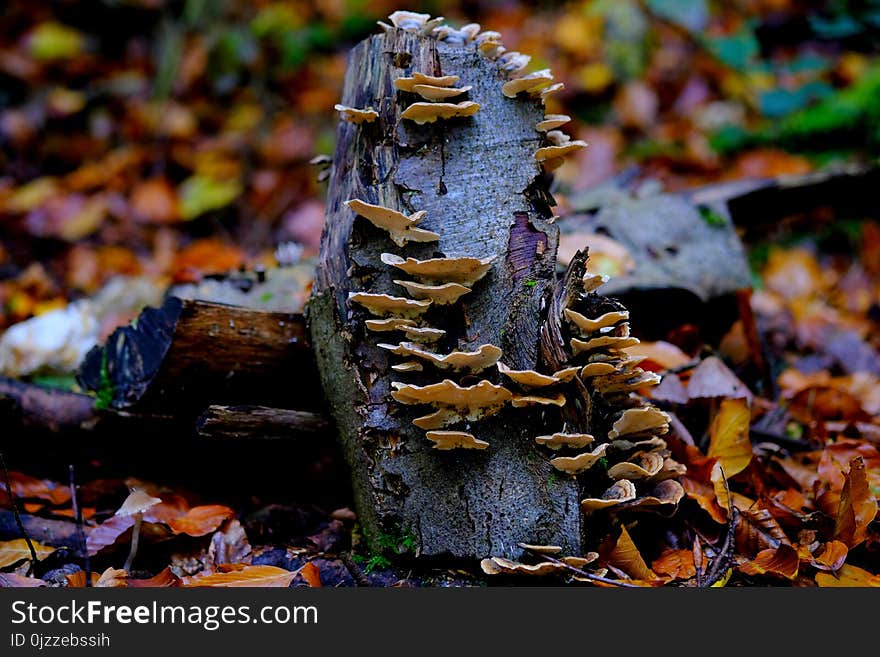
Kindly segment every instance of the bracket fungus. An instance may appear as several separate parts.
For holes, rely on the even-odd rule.
[[[509,390],[485,380],[471,386],[463,387],[446,378],[443,382],[422,386],[407,385],[399,382],[391,383],[394,390],[390,395],[398,402],[409,405],[428,404],[439,408],[437,412],[414,420],[413,424],[424,429],[439,429],[459,421],[475,421],[492,415],[501,410],[513,396]]]
[[[657,452],[654,451],[650,452],[642,452],[634,454],[629,461],[620,462],[612,466],[608,470],[608,476],[615,480],[620,479],[627,479],[632,480],[647,479],[659,473],[663,466],[664,462],[664,457]]]
[[[515,77],[527,67],[531,60],[531,56],[515,51],[507,51],[501,55],[498,59],[501,70],[511,76]],[[549,69],[545,69],[532,74],[533,76],[544,77],[549,76],[551,82],[553,78]]]
[[[429,300],[416,300],[403,297],[398,297],[385,294],[359,293],[351,292],[349,296],[349,300],[362,306],[374,315],[383,316],[396,314],[405,317],[415,317],[425,312],[433,303]]]
[[[463,101],[458,103],[428,102],[417,102],[412,104],[402,112],[401,118],[410,120],[420,125],[448,119],[472,116],[479,111],[480,105],[473,101]]]
[[[502,86],[502,91],[503,95],[509,98],[514,98],[520,93],[533,90],[537,88],[544,87],[551,83],[554,79],[550,69],[543,69],[518,78],[514,78],[505,82]],[[507,68],[503,61],[507,54],[501,58],[502,60],[502,68]]]
[[[409,11],[399,10],[389,15],[391,26],[381,21],[377,21],[378,25],[386,31],[390,31],[396,28],[409,31],[415,31],[427,35],[431,34],[435,28],[443,22],[444,18],[442,17],[431,18],[430,14],[423,14]]]
[[[446,330],[429,327],[424,327],[415,326],[411,327],[405,327],[403,331],[407,338],[414,342],[423,343],[432,343],[438,341],[446,334]]]
[[[551,145],[540,148],[535,152],[534,157],[537,161],[542,162],[556,159],[560,159],[577,150],[587,147],[587,143],[581,140],[569,141],[559,145]]]
[[[485,441],[475,438],[472,434],[462,431],[449,431],[435,430],[426,432],[426,438],[434,443],[433,448],[439,450],[466,449],[484,450],[489,447],[489,443]]]
[[[625,479],[621,479],[608,488],[599,498],[588,498],[581,500],[581,509],[586,513],[619,505],[636,499],[636,489],[634,484],[630,481]]]
[[[464,351],[456,351],[443,355],[428,351],[413,343],[403,342],[397,345],[378,344],[379,347],[390,351],[396,355],[407,356],[413,356],[430,362],[440,369],[477,373],[495,364],[502,354],[502,350],[496,346],[489,344],[481,345],[477,350],[468,352]]]
[[[566,368],[551,375],[544,374],[531,370],[513,370],[500,361],[496,364],[499,372],[519,385],[524,388],[534,388],[547,387],[553,385],[570,381],[578,372],[580,368],[577,366]]]
[[[376,120],[379,115],[372,107],[361,109],[347,106],[337,103],[334,107],[341,115],[343,119],[351,123],[358,124],[365,123],[370,123]]]
[[[452,43],[465,44],[475,40],[481,29],[480,25],[475,23],[471,23],[465,25],[458,29],[453,28],[448,25],[442,25],[434,28],[433,34],[438,40]]]
[[[394,85],[396,89],[407,92],[416,93],[415,88],[418,85],[424,85],[434,87],[451,87],[459,82],[460,78],[456,75],[438,76],[432,76],[417,72],[413,72],[412,77],[399,77],[394,80]]]
[[[452,282],[471,287],[488,273],[496,257],[492,256],[484,258],[466,257],[455,257],[435,258],[420,260],[410,257],[405,259],[392,253],[384,253],[379,257],[383,263],[400,269],[406,273],[428,283]]]
[[[555,451],[565,448],[575,448],[580,449],[591,443],[595,440],[593,435],[584,433],[569,433],[560,432],[550,435],[536,436],[535,442]]]
[[[617,370],[613,364],[605,362],[590,362],[581,369],[580,376],[582,379],[615,373]]]
[[[414,84],[411,90],[428,101],[441,101],[461,95],[471,90],[472,86],[467,86],[459,88],[429,85],[425,84]]]
[[[391,369],[397,372],[403,373],[416,371],[418,372],[423,371],[423,366],[420,362],[416,361],[405,361],[407,362],[396,364],[391,366]]]
[[[536,405],[552,406],[563,407],[566,403],[566,399],[565,395],[558,392],[555,396],[549,397],[534,395],[517,395],[512,398],[511,405],[515,408],[519,408]]]
[[[655,510],[677,506],[685,494],[684,488],[679,482],[672,479],[668,479],[658,483],[648,494],[631,501],[620,505],[628,510]]]
[[[560,114],[549,114],[544,116],[543,120],[536,124],[536,130],[543,132],[547,132],[560,127],[571,121],[571,116]]]
[[[386,230],[395,244],[402,247],[409,242],[434,242],[440,239],[439,234],[415,226],[428,214],[424,210],[416,212],[408,216],[399,211],[366,202],[359,199],[352,199],[345,202],[345,205],[377,227]]]
[[[481,560],[481,568],[485,574],[490,575],[506,574],[513,575],[547,576],[547,575],[565,573],[568,571],[566,564],[549,561],[542,562],[537,564],[526,564],[515,562],[505,558],[499,557],[492,557]]]
[[[640,342],[637,338],[626,336],[600,336],[586,341],[573,338],[570,342],[574,355],[576,356],[582,353],[595,351],[599,349],[607,349],[620,350],[626,347],[636,345]]]
[[[591,452],[587,452],[574,456],[564,456],[551,459],[550,463],[558,470],[571,474],[579,474],[588,470],[597,462],[606,455],[607,450],[609,446],[606,442],[595,447]]]
[[[409,281],[395,279],[394,283],[404,287],[411,296],[417,299],[429,299],[433,301],[435,305],[447,305],[454,304],[462,296],[472,291],[471,289],[460,284],[451,282],[438,285],[430,285]]]
[[[670,419],[667,414],[653,406],[641,406],[643,407],[625,409],[615,421],[608,435],[609,439],[613,439],[623,436],[653,431],[661,435],[668,431]]]
[[[384,319],[369,319],[365,321],[365,325],[368,330],[376,332],[387,332],[400,330],[416,326],[415,320],[397,317],[391,317]]]
[[[628,311],[614,311],[605,313],[594,319],[588,318],[581,314],[570,309],[566,308],[564,312],[566,318],[581,331],[581,335],[587,335],[607,327],[613,326],[618,323],[629,319],[629,315]]]

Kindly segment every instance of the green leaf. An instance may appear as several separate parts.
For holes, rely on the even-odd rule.
[[[181,185],[178,191],[181,207],[181,214],[184,219],[191,220],[206,212],[222,208],[233,202],[242,192],[241,184],[236,180],[217,180],[203,176],[195,175],[185,180]]]
[[[84,48],[85,40],[81,33],[73,28],[54,22],[45,22],[40,24],[31,32],[29,40],[29,50],[31,55],[38,60],[68,59],[80,54]]]

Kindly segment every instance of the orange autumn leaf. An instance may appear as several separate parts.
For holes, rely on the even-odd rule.
[[[21,561],[32,559],[27,539],[21,538],[0,542],[0,568],[4,568],[15,564]],[[39,561],[55,551],[54,547],[47,546],[35,541],[31,541]]]
[[[667,548],[658,558],[653,561],[651,567],[653,571],[660,575],[668,577],[674,580],[685,580],[690,579],[696,576],[696,571],[693,551],[688,549],[681,549]],[[702,560],[702,568],[704,573],[708,565],[708,557],[704,556]]]
[[[129,577],[127,580],[127,586],[131,588],[162,588],[177,587],[181,586],[181,580],[174,574],[169,566],[150,578],[144,579],[136,579]]]
[[[94,583],[94,587],[99,588],[120,588],[127,587],[128,572],[123,569],[117,569],[109,566],[100,576],[98,580]]]
[[[771,548],[775,548],[782,544],[791,542],[771,512],[760,504],[754,508],[746,510],[741,510],[740,516],[735,528],[737,549],[741,554],[748,555],[755,554],[761,550]]]
[[[866,476],[864,459],[859,455],[851,461],[841,495],[835,524],[834,537],[844,543],[851,548],[863,542],[867,537],[867,528],[877,515],[878,507],[876,498],[871,490]]]
[[[836,573],[817,573],[815,579],[819,587],[880,587],[880,576],[872,574],[865,570],[849,564],[844,564],[840,570]]]
[[[310,587],[317,588],[321,587],[322,585],[319,568],[312,562],[308,562],[299,571],[300,576],[308,583]]]
[[[817,569],[824,570],[836,571],[842,568],[848,555],[848,549],[845,544],[837,540],[833,540],[825,544],[821,553],[813,558],[810,563]]]
[[[131,209],[136,219],[154,224],[167,224],[180,220],[180,207],[176,192],[170,183],[164,178],[160,177],[143,181],[137,184],[132,191],[130,199]]]
[[[623,528],[615,546],[610,553],[607,560],[609,564],[619,569],[631,577],[638,580],[653,581],[658,579],[657,575],[647,565],[626,529]]]
[[[203,536],[217,529],[227,519],[234,516],[235,512],[231,508],[220,505],[206,505],[192,508],[183,515],[168,521],[168,525],[175,534],[184,534],[195,537]]]
[[[770,574],[792,580],[797,576],[800,560],[796,549],[790,545],[784,543],[775,548],[771,548],[760,551],[753,560],[740,565],[738,570],[747,575],[759,575]]]
[[[14,471],[9,471],[9,482],[14,497],[18,499],[38,499],[48,501],[55,505],[62,505],[70,502],[70,493],[69,488],[48,480],[42,480]],[[0,504],[8,504],[5,486],[0,486]]]
[[[244,262],[244,253],[237,247],[212,238],[197,240],[180,251],[175,258],[173,275],[176,282],[190,282],[199,280],[203,275],[211,273],[223,273],[236,268]]]
[[[713,420],[709,430],[710,440],[708,451],[708,456],[718,458],[720,464],[728,478],[733,476],[744,470],[750,462],[752,457],[752,450],[749,434],[750,413],[747,401],[743,399],[726,399],[721,402],[720,408]]]
[[[702,508],[717,522],[723,524],[727,521],[727,512],[718,503],[714,489],[712,486],[688,477],[681,477],[680,482],[687,496],[696,501],[698,505]]]
[[[823,279],[821,267],[813,253],[805,249],[797,248],[793,249],[775,249],[771,250],[767,263],[762,272],[762,278],[767,289],[778,294],[787,299],[792,299],[800,297],[809,297],[814,295],[823,287]]]
[[[183,587],[258,587],[281,588],[288,587],[299,571],[289,571],[274,566],[262,565],[245,565],[239,569],[226,572],[219,572],[203,576],[198,576],[185,580]]]

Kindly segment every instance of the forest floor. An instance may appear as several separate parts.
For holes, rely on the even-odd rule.
[[[242,269],[290,267],[296,311],[306,302],[323,219],[324,186],[314,156],[332,152],[347,51],[398,5],[384,2],[240,2],[136,0],[121,4],[9,0],[0,20],[0,330],[0,376],[36,385],[78,391],[74,374],[86,350],[160,300],[168,287]],[[641,519],[593,538],[605,577],[639,585],[879,586],[880,523],[875,523],[880,471],[880,213],[851,212],[851,199],[829,197],[771,220],[733,215],[748,256],[753,288],[739,294],[740,317],[716,337],[691,320],[669,327],[633,324],[644,366],[664,375],[663,383],[646,395],[677,418],[667,440],[673,458],[687,466],[683,497],[672,517]],[[872,172],[880,144],[880,3],[763,1],[711,4],[703,0],[601,0],[556,4],[443,2],[405,7],[444,15],[453,25],[472,21],[502,33],[506,46],[532,55],[531,69],[550,67],[566,89],[548,102],[547,112],[573,116],[565,131],[590,145],[555,173],[554,194],[569,248],[590,244],[592,267],[613,277],[627,272],[630,256],[619,243],[590,239],[567,226],[603,200],[660,189],[675,193],[725,182],[793,177],[850,166]],[[532,581],[485,577],[477,564],[436,564],[427,571],[409,561],[406,537],[386,537],[382,554],[363,549],[342,459],[332,444],[218,444],[164,435],[107,441],[33,432],[10,422],[0,438],[7,473],[0,484],[0,586],[85,586],[87,568],[97,586],[224,586],[242,580],[263,586],[452,585]],[[87,327],[73,317],[68,336],[27,333],[33,358],[12,348],[9,328],[92,298],[113,281],[124,289]],[[133,487],[161,500],[142,513],[135,565],[123,570],[137,519],[117,513]],[[573,571],[540,583],[584,584]],[[22,515],[33,541],[22,539],[12,510]]]

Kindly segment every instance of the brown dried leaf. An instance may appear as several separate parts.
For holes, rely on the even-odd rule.
[[[225,520],[234,516],[235,512],[230,507],[219,505],[205,505],[192,508],[183,515],[168,521],[168,525],[175,534],[184,534],[195,537],[203,536],[217,529]]]
[[[0,573],[0,588],[24,588],[43,587],[48,585],[44,580],[25,576],[15,573]]]
[[[746,385],[726,366],[719,357],[711,356],[702,361],[692,372],[687,387],[689,399],[718,398],[734,399],[743,398],[752,401],[753,395]]]
[[[637,580],[654,581],[658,579],[657,574],[647,565],[626,529],[623,528],[615,546],[608,556],[607,563],[621,570],[631,577]]]
[[[243,565],[240,569],[189,578],[184,579],[183,587],[244,587],[287,588],[299,571],[288,571],[274,566],[262,565]]]
[[[31,559],[31,553],[26,540],[23,538],[0,542],[0,568],[4,568],[25,560]],[[54,552],[56,548],[40,544],[39,542],[31,541],[37,555],[37,559],[40,560]]]
[[[768,574],[775,575],[792,580],[797,576],[799,565],[799,559],[797,550],[789,544],[781,544],[776,548],[771,548],[760,551],[753,560],[740,565],[738,570],[748,575],[761,575]]]
[[[869,486],[865,471],[865,463],[863,457],[857,456],[850,463],[850,469],[846,476],[840,500],[835,524],[834,537],[844,543],[851,548],[863,542],[867,537],[867,528],[877,515],[878,508],[877,501]]]
[[[835,574],[827,573],[817,573],[816,578],[816,582],[819,587],[880,587],[880,576],[872,574],[865,570],[849,564],[844,564],[840,570]]]

